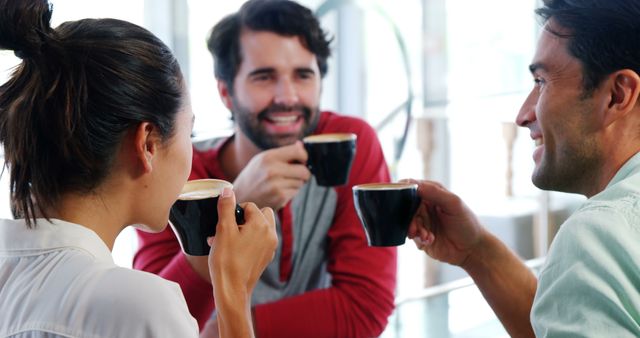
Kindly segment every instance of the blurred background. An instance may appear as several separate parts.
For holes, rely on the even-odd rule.
[[[531,156],[534,145],[526,130],[517,128],[514,121],[522,102],[533,85],[528,69],[540,28],[533,12],[540,0],[299,0],[320,17],[323,27],[334,39],[328,73],[323,83],[322,108],[364,118],[377,130],[394,180],[411,177],[439,181],[463,198],[487,228],[503,240],[537,272],[558,226],[582,201],[582,197],[566,194],[541,192],[529,181],[533,163]],[[196,120],[193,137],[198,140],[231,133],[230,115],[218,97],[211,58],[205,41],[210,28],[225,15],[237,10],[244,0],[50,0],[54,7],[53,25],[86,17],[111,17],[127,20],[148,28],[162,39],[176,54],[189,85]],[[506,333],[464,272],[457,268],[433,262],[409,242],[399,248],[397,307],[382,337],[507,337]],[[130,267],[137,240],[132,229],[120,234],[114,249],[116,264]],[[19,61],[11,51],[0,51],[0,84],[5,81]],[[0,180],[0,217],[9,217],[7,173]]]

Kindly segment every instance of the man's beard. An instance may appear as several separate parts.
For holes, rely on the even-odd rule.
[[[536,187],[545,190],[573,193],[583,193],[584,188],[590,186],[597,181],[597,174],[603,166],[602,153],[599,149],[597,144],[588,140],[583,140],[580,145],[575,145],[572,147],[565,147],[557,152],[553,157],[546,151],[537,168],[535,168],[532,177],[532,181]]]
[[[260,149],[265,150],[279,147],[291,144],[312,133],[317,126],[320,113],[318,107],[313,108],[302,105],[287,106],[278,104],[272,104],[256,114],[243,107],[235,98],[233,100],[234,108],[232,112],[233,119],[238,125],[243,133]],[[301,113],[301,117],[303,121],[302,127],[298,133],[277,137],[270,134],[261,126],[261,122],[265,120],[271,112],[290,112],[297,111]]]

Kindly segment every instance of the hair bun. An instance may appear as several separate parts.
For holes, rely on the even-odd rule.
[[[29,57],[30,55],[22,50],[15,50],[14,53],[15,56],[21,59],[25,59]]]
[[[0,35],[0,49],[13,50],[16,56],[22,59],[35,56],[41,52],[41,47],[46,41],[52,30],[50,25],[50,21],[52,12],[52,7],[47,0],[0,0]]]

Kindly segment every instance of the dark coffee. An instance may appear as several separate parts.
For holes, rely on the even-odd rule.
[[[332,134],[321,134],[305,137],[303,140],[305,148],[308,154],[307,166],[314,176],[318,184],[322,186],[336,186],[343,185],[347,183],[356,148],[356,135],[348,133],[336,133]]]
[[[369,246],[395,246],[403,244],[407,235],[409,225],[419,205],[420,200],[417,194],[417,184],[400,183],[373,183],[354,186],[353,191],[355,208],[367,235]]]
[[[210,248],[206,240],[209,237],[215,235],[216,226],[218,222],[218,218],[217,203],[220,195],[225,187],[233,188],[231,183],[222,180],[210,179],[203,179],[190,181],[186,183],[179,197],[170,210],[170,224],[176,235],[184,252],[189,255],[198,256],[204,256],[209,254]],[[243,210],[240,206],[236,205],[236,221],[239,225],[244,223],[244,214]]]

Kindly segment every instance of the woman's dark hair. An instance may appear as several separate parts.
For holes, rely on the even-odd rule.
[[[544,0],[544,6],[535,11],[545,22],[551,19],[560,26],[568,30],[568,35],[548,29],[553,34],[568,39],[569,53],[581,61],[583,68],[583,84],[585,93],[589,95],[593,90],[597,88],[606,76],[617,70],[624,69],[631,69],[640,75],[640,2],[636,0]]]
[[[215,76],[227,84],[231,92],[233,89],[233,82],[242,61],[240,47],[240,35],[243,29],[248,29],[254,31],[267,31],[286,36],[298,36],[305,47],[316,56],[320,73],[323,78],[328,69],[327,60],[330,55],[330,40],[322,29],[317,19],[309,9],[293,1],[285,0],[250,0],[242,5],[239,11],[224,18],[214,26],[207,41],[208,48],[213,57]]]
[[[30,227],[38,214],[47,217],[46,211],[55,206],[59,198],[66,193],[91,193],[108,176],[123,137],[142,122],[149,122],[156,126],[162,139],[166,140],[173,135],[175,118],[182,104],[183,80],[179,65],[167,46],[147,30],[131,23],[113,19],[88,19],[64,23],[55,29],[50,28],[51,7],[46,0],[0,0],[0,49],[12,50],[23,60],[14,70],[9,80],[0,87],[0,140],[4,148],[5,165],[10,170],[10,192],[14,216],[24,218]]]

